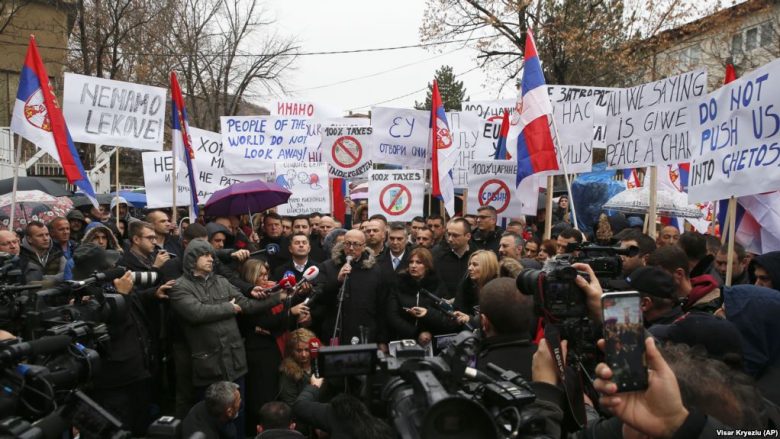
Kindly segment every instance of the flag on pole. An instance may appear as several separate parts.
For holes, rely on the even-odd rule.
[[[457,158],[457,152],[453,145],[453,140],[448,125],[445,112],[439,92],[437,81],[434,79],[432,90],[432,102],[430,122],[432,153],[432,195],[443,201],[447,212],[451,217],[455,215],[454,200],[454,184],[452,174],[452,169]]]
[[[332,203],[332,214],[334,218],[343,223],[345,222],[346,212],[346,208],[345,197],[347,192],[346,187],[346,180],[343,178],[332,178],[332,191],[331,195]],[[351,212],[353,223],[356,219],[355,216],[356,212]]]
[[[181,90],[175,72],[171,72],[172,115],[172,152],[174,160],[178,160],[186,164],[189,177],[190,192],[191,196],[190,205],[190,222],[194,223],[198,216],[198,196],[195,182],[197,178],[193,163],[195,158],[190,136],[187,115]],[[173,180],[176,181],[175,175]]]
[[[507,141],[510,124],[508,111],[504,109],[501,126],[499,137],[496,149],[495,160],[508,160],[512,158],[508,152],[507,145]]]
[[[639,181],[637,172],[635,168],[629,168],[623,170],[623,175],[627,190],[628,189],[632,189],[637,188],[641,186]]]
[[[521,82],[521,93],[518,103],[521,131],[518,137],[517,150],[518,172],[515,186],[519,186],[523,179],[533,174],[549,170],[558,170],[558,164],[555,148],[549,126],[548,115],[552,114],[552,108],[540,62],[531,30],[528,29],[525,46],[523,74]]]
[[[20,73],[20,79],[11,122],[11,130],[33,143],[60,163],[67,181],[81,190],[90,200],[94,206],[98,207],[94,190],[88,178],[69,132],[53,89],[49,82],[48,75],[42,61],[33,36],[31,35],[24,64]]]

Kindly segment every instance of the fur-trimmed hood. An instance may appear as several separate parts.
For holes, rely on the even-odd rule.
[[[107,235],[108,243],[107,250],[115,250],[122,253],[123,249],[116,236],[110,228],[104,224],[92,222],[88,225],[84,236],[81,241],[82,244],[91,243],[94,236],[97,232],[97,230],[103,231]]]
[[[344,242],[342,241],[335,244],[331,253],[331,258],[337,267],[339,267],[346,263],[346,258],[344,252]],[[366,248],[361,255],[360,262],[362,268],[369,269],[376,265],[376,257],[372,249]]]
[[[292,356],[289,356],[283,360],[279,368],[280,372],[285,375],[297,382],[305,378],[307,373],[298,363]]]

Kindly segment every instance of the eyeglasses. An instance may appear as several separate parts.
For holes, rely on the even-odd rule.
[[[347,248],[357,248],[361,247],[365,245],[365,243],[358,242],[344,241],[344,247]]]

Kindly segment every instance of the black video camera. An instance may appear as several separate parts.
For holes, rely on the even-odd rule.
[[[636,245],[625,248],[605,246],[601,246],[590,243],[569,243],[567,246],[567,253],[571,253],[578,252],[578,256],[570,258],[572,263],[585,263],[591,267],[602,285],[606,285],[608,280],[616,279],[622,276],[622,260],[621,255],[631,257],[635,256],[639,253],[639,249]]]

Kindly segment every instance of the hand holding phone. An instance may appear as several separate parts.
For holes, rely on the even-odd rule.
[[[634,291],[603,294],[602,299],[602,307],[606,362],[614,374],[612,381],[617,385],[617,392],[626,392],[647,389],[648,379],[643,319],[640,303],[640,294]]]

